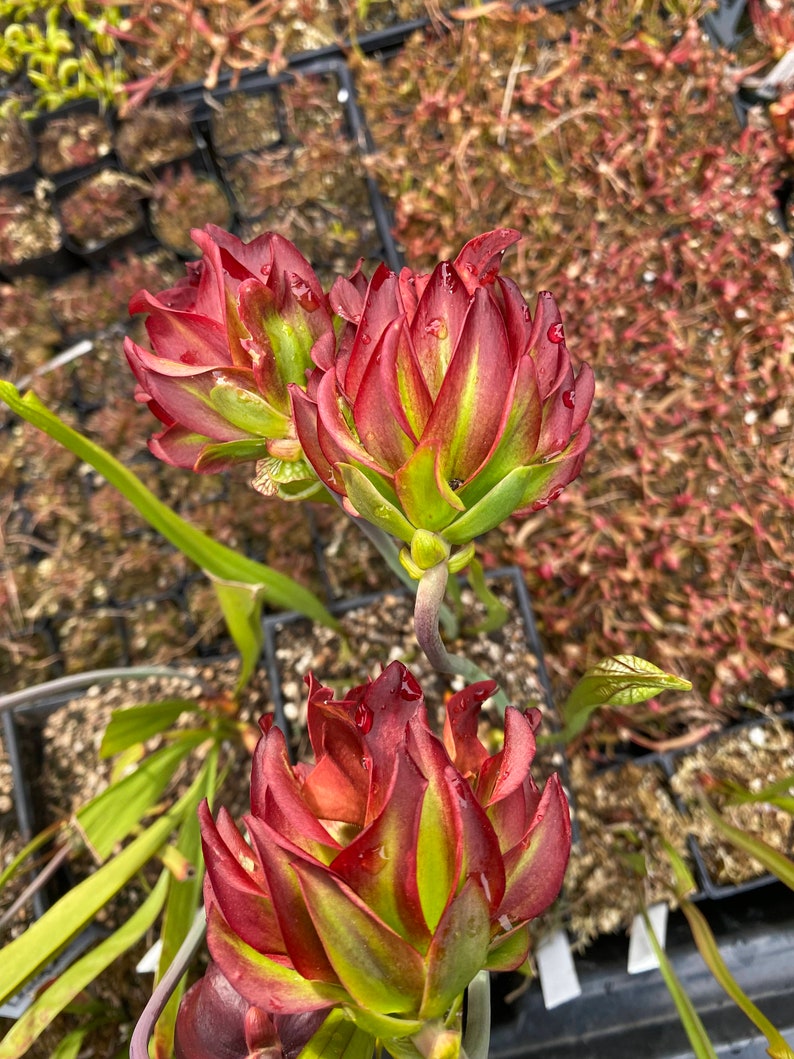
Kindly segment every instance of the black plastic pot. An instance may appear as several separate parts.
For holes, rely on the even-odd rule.
[[[186,259],[195,259],[199,252],[190,237],[190,230],[210,223],[227,230],[235,230],[235,217],[231,199],[225,186],[216,175],[208,159],[199,151],[190,158],[166,167],[157,173],[151,184],[151,196],[147,202],[149,224],[152,234],[161,245]]]
[[[13,116],[0,118],[0,184],[16,187],[30,187],[35,181],[35,172],[34,165],[36,153],[34,144],[27,125],[24,121]]]
[[[0,247],[0,273],[8,279],[28,275],[51,278],[66,274],[78,267],[78,263],[68,251],[49,190],[45,187],[23,190],[7,184],[1,190],[6,201],[5,206],[0,202],[0,211],[9,211],[13,225],[29,227],[34,241],[27,250],[24,241],[17,232],[6,228],[8,249],[7,253]]]
[[[57,191],[57,204],[64,235],[64,245],[76,256],[91,266],[102,267],[112,258],[132,249],[144,246],[148,239],[148,233],[143,203],[146,194],[143,187],[136,189],[134,183],[139,179],[124,172],[114,165],[106,165],[63,185]],[[100,181],[117,179],[129,188],[128,202],[124,206],[124,222],[104,229],[97,200]],[[87,225],[84,229],[71,222],[69,214],[78,195],[86,196]]]
[[[137,174],[148,174],[152,171],[191,157],[197,149],[194,121],[191,108],[184,103],[178,92],[168,91],[159,94],[153,99],[141,105],[125,118],[115,117],[114,141],[116,153],[123,168],[129,172]],[[152,153],[152,138],[158,142],[167,136],[166,141],[156,153]]]
[[[86,173],[102,165],[112,154],[113,148],[111,127],[106,114],[101,111],[97,101],[87,100],[65,105],[56,112],[40,115],[31,122],[31,131],[36,140],[37,150],[36,164],[41,173],[57,184],[64,183],[80,173]],[[47,151],[51,149],[57,151],[73,150],[72,165],[65,161],[56,166],[47,161]],[[75,139],[74,129],[83,121],[88,121],[90,125],[86,135],[77,137],[77,144],[69,143]]]

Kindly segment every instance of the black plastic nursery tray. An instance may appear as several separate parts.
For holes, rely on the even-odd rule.
[[[505,984],[497,977],[493,983],[494,1009],[490,1059],[630,1059],[640,1055],[649,1059],[690,1059],[693,1053],[659,970],[627,975],[628,938],[608,935],[599,939],[584,955],[573,957],[582,995],[552,1010],[546,1010],[537,981],[510,1004],[503,1001],[505,986],[515,987],[514,975]],[[765,891],[763,902],[742,895],[701,904],[729,970],[754,1002],[789,1041],[794,1041],[794,916],[790,891],[778,883]],[[702,1019],[718,1055],[735,1059],[766,1059],[766,1042],[717,984],[701,960],[682,914],[672,913],[668,924],[666,950],[675,972]]]
[[[32,135],[33,160],[23,171],[0,178],[0,197],[5,196],[14,226],[6,247],[0,229],[0,274],[9,279],[28,274],[57,278],[85,265],[103,270],[109,260],[130,251],[140,254],[162,244],[187,259],[197,256],[194,244],[162,234],[163,220],[179,233],[212,221],[249,239],[270,227],[292,238],[318,269],[351,271],[359,257],[387,260],[391,267],[400,266],[390,231],[390,218],[376,184],[366,173],[360,156],[372,146],[355,99],[353,76],[341,58],[302,59],[292,70],[273,78],[257,70],[243,75],[233,89],[228,78],[211,94],[198,84],[154,95],[128,117],[103,116],[90,107],[71,107],[48,116],[48,123]],[[56,174],[42,139],[47,130],[68,122],[101,121],[107,132],[107,147],[87,166],[71,165],[73,150]],[[173,150],[152,152],[151,135]],[[97,226],[101,212],[107,213],[107,228]],[[230,135],[226,127],[235,120],[237,130]]]

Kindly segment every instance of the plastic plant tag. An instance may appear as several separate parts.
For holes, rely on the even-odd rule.
[[[62,953],[37,975],[29,981],[13,996],[0,1006],[0,1018],[19,1019],[33,1002],[42,986],[59,975],[83,954],[94,942],[107,936],[107,931],[99,925],[92,923],[78,935],[74,939]]]
[[[574,964],[567,934],[564,930],[559,930],[545,939],[539,944],[536,954],[536,959],[545,1009],[550,1010],[580,996],[582,991]]]
[[[756,87],[756,92],[762,97],[774,99],[783,85],[791,81],[794,76],[794,47],[786,53]]]
[[[627,970],[628,974],[636,974],[651,970],[659,969],[659,962],[655,954],[641,914],[634,917],[630,936]],[[660,946],[664,949],[669,909],[666,903],[662,902],[649,907],[648,914],[654,933]]]

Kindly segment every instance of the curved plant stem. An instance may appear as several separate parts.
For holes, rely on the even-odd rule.
[[[205,934],[206,922],[203,907],[197,915],[193,924],[168,969],[156,987],[137,1023],[130,1042],[130,1059],[149,1059],[149,1042],[153,1034],[155,1025],[175,988],[187,969]]]
[[[118,679],[139,679],[152,677],[177,678],[194,683],[201,682],[200,678],[190,675],[182,670],[164,666],[148,666],[147,665],[93,670],[54,679],[44,683],[0,696],[0,713],[50,697],[83,689],[97,683],[106,683]]]
[[[461,675],[470,682],[491,679],[488,675],[469,659],[448,653],[439,633],[439,612],[443,602],[449,574],[446,562],[441,562],[424,573],[418,585],[414,614],[415,630],[417,641],[434,668],[438,671]],[[493,697],[493,704],[503,713],[508,703],[503,691],[499,688]]]
[[[487,971],[481,970],[469,985],[467,993],[466,1026],[463,1036],[461,1055],[467,1059],[488,1059],[490,1036],[491,1008],[490,999],[490,979]]]
[[[415,595],[417,591],[417,583],[406,571],[399,559],[399,549],[392,539],[385,531],[362,518],[354,516],[347,512],[341,502],[341,498],[337,498],[340,506],[353,522],[368,539],[376,549],[384,560],[389,568],[408,589]],[[454,637],[458,634],[458,621],[446,605],[442,605],[439,612],[439,617],[447,634]]]

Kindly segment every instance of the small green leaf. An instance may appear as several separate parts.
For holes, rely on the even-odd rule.
[[[155,921],[164,903],[169,881],[169,873],[164,871],[144,903],[134,912],[124,925],[65,970],[37,997],[31,1006],[14,1024],[0,1043],[0,1059],[16,1059],[23,1056],[57,1015],[111,964],[121,954],[135,945]]]
[[[137,766],[135,770],[100,793],[76,813],[76,820],[86,842],[100,861],[105,861],[117,846],[143,818],[160,797],[172,777],[176,767],[193,749],[208,739],[205,731],[182,733],[185,737],[152,753]]]
[[[375,1042],[374,1036],[359,1027],[345,1016],[339,1008],[334,1008],[299,1054],[298,1059],[372,1059]]]
[[[734,781],[730,780],[714,781],[714,788],[725,795],[729,804],[756,803],[767,803],[775,806],[790,814],[794,814],[794,797],[786,793],[794,787],[794,775],[789,774],[757,791],[751,791]]]
[[[89,1027],[78,1027],[64,1036],[57,1044],[51,1056],[51,1059],[77,1059],[81,1049],[83,1042],[89,1031]]]
[[[567,740],[579,734],[585,726],[590,715],[597,709],[604,706],[631,706],[645,701],[666,690],[686,691],[692,688],[691,682],[663,671],[645,659],[629,655],[619,655],[604,659],[589,669],[572,690],[562,710],[565,727],[563,737]]]
[[[200,707],[195,700],[169,699],[158,702],[119,709],[112,712],[110,720],[103,736],[100,752],[101,758],[108,758],[147,740],[171,727],[184,712],[197,712]]]
[[[265,600],[265,593],[260,586],[245,583],[225,581],[209,575],[222,610],[229,632],[241,656],[241,667],[236,686],[238,693],[244,688],[254,671],[260,659],[264,636],[261,620],[262,610]]]
[[[359,1027],[382,1041],[393,1041],[414,1035],[422,1029],[424,1022],[420,1020],[404,1019],[394,1016],[380,1014],[354,1006],[342,1006],[343,1013]]]
[[[387,498],[359,467],[341,463],[338,468],[343,478],[346,493],[351,503],[360,516],[386,532],[410,545],[415,529],[400,510],[396,499]]]

